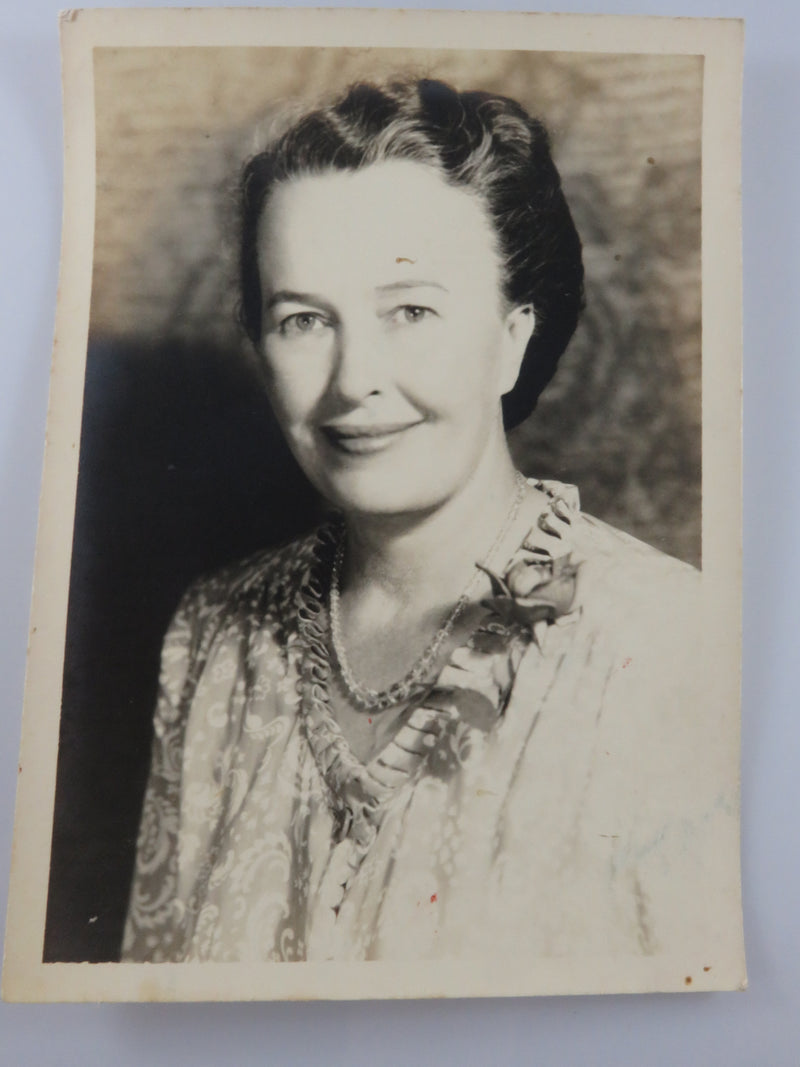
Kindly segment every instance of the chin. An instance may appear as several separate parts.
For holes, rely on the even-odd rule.
[[[423,477],[414,477],[407,472],[376,472],[340,472],[319,486],[322,493],[332,504],[344,512],[388,516],[426,512],[442,504],[449,494],[438,485],[426,485]]]

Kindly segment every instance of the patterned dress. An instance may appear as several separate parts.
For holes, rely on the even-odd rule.
[[[706,787],[718,715],[697,698],[702,652],[699,572],[581,513],[574,488],[538,482],[549,502],[493,587],[480,623],[409,712],[391,742],[366,765],[355,756],[334,720],[327,697],[325,588],[330,573],[331,541],[324,533],[258,556],[196,583],[185,595],[165,639],[151,772],[144,804],[122,959],[148,961],[406,960],[535,955],[649,954],[678,951],[714,928],[717,891],[707,842],[735,831],[735,799]]]

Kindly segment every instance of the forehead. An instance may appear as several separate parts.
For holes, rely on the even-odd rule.
[[[480,198],[463,188],[451,186],[430,166],[406,161],[387,161],[356,171],[331,171],[294,178],[279,184],[270,194],[259,224],[259,261],[264,284],[269,287],[310,286],[314,280],[339,279],[356,275],[367,284],[373,275],[401,276],[412,267],[454,276],[460,273],[497,285],[499,265],[493,228]]]

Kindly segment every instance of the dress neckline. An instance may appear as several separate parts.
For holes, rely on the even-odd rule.
[[[519,661],[532,641],[542,650],[545,632],[554,621],[573,612],[578,564],[574,561],[571,530],[580,511],[576,488],[561,483],[528,479],[529,485],[545,494],[545,501],[531,527],[511,555],[501,575],[490,574],[493,596],[481,602],[486,611],[467,641],[456,647],[392,738],[366,763],[354,753],[332,710],[328,687],[332,680],[328,650],[329,622],[324,600],[338,534],[337,522],[330,522],[318,529],[312,551],[312,564],[297,597],[297,616],[302,652],[298,685],[301,721],[336,821],[339,840],[349,836],[365,849],[374,839],[384,807],[399,788],[426,772],[445,779],[469,756],[472,730],[488,733],[503,715]]]

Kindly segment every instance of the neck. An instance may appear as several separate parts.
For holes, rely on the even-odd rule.
[[[493,455],[485,455],[469,479],[449,498],[433,510],[409,515],[346,515],[347,551],[342,585],[355,595],[373,595],[392,602],[396,610],[409,606],[434,606],[457,598],[473,571],[475,562],[484,560],[509,513],[517,488],[516,473],[504,439]]]

